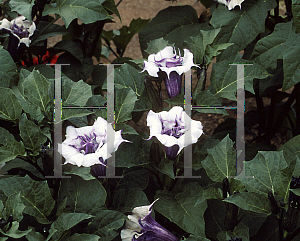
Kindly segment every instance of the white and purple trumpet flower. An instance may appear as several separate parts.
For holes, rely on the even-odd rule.
[[[150,135],[149,139],[155,136],[165,147],[166,155],[170,160],[174,160],[183,148],[193,143],[196,143],[198,139],[203,133],[203,127],[201,122],[193,120],[186,114],[182,107],[174,106],[171,110],[162,112],[156,113],[150,110],[147,116],[147,125],[150,129]],[[191,129],[191,138],[185,138],[185,132]],[[186,122],[190,124],[186,126]]]
[[[165,84],[169,98],[172,98],[176,96],[181,93],[182,75],[186,72],[190,70],[192,66],[198,66],[193,63],[193,55],[188,49],[184,49],[184,57],[181,57],[181,55],[176,55],[176,51],[174,54],[174,47],[168,46],[156,54],[152,54],[148,56],[148,61],[144,61],[144,67],[142,72],[147,71],[149,75],[154,77],[158,77],[158,72],[161,71],[165,72],[167,74],[167,78],[164,79]]]
[[[74,165],[88,167],[92,166],[92,170],[96,175],[100,176],[104,176],[106,171],[106,160],[110,157],[112,153],[118,149],[119,145],[123,142],[130,142],[123,139],[121,135],[121,131],[114,132],[111,124],[108,124],[106,120],[100,117],[99,116],[92,126],[87,126],[79,128],[76,128],[72,126],[68,126],[66,130],[66,137],[65,141],[61,145],[61,152],[62,156],[66,159],[65,164],[69,163]],[[114,146],[110,151],[107,141],[107,137],[108,129],[111,129],[110,132],[115,134],[114,139]]]
[[[241,3],[245,0],[218,0],[216,1],[227,6],[229,11],[230,10],[231,10],[235,8],[235,6],[239,6],[241,10]]]
[[[33,34],[36,29],[36,27],[35,23],[28,20],[23,16],[18,16],[18,17],[12,20],[13,21],[8,21],[7,19],[3,19],[0,23],[0,31],[4,31],[10,35],[9,37],[8,50],[13,58],[15,56],[20,45],[22,43],[29,47],[31,41],[30,38]]]
[[[122,241],[179,241],[179,239],[154,220],[151,215],[153,205],[158,199],[151,204],[147,206],[135,207],[132,211],[132,215],[128,215],[128,220],[126,220],[125,227],[121,232],[121,237]]]

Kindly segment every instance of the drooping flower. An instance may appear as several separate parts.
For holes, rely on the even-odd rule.
[[[217,0],[219,3],[224,4],[228,7],[228,10],[231,10],[235,8],[235,6],[239,6],[241,10],[241,3],[245,0]]]
[[[76,128],[72,126],[68,126],[66,130],[66,137],[65,141],[61,144],[61,153],[66,160],[64,164],[70,163],[74,165],[88,167],[97,164],[94,169],[98,169],[98,173],[100,172],[102,177],[105,173],[106,160],[110,157],[112,153],[118,149],[119,145],[123,142],[130,142],[123,139],[121,135],[121,130],[116,132],[112,128],[111,124],[108,124],[106,120],[98,116],[98,118],[92,126],[87,126],[79,128]],[[114,145],[112,149],[108,149],[109,147],[107,140],[107,132],[114,133]]]
[[[121,232],[121,237],[122,241],[179,241],[179,239],[154,220],[151,215],[153,205],[158,199],[151,204],[152,205],[136,207],[132,210],[132,215],[128,215],[128,220],[126,220],[125,227]]]
[[[182,107],[176,106],[171,109],[172,110],[156,113],[150,110],[147,116],[147,125],[150,129],[150,135],[149,139],[155,136],[165,147],[166,154],[169,159],[174,160],[181,150],[185,147],[193,143],[196,143],[198,139],[203,133],[203,127],[200,121],[191,120],[191,118],[184,112]],[[191,130],[191,138],[189,139],[185,138],[185,132]],[[188,125],[185,124],[187,121]]]
[[[144,61],[144,68],[142,72],[147,71],[149,75],[154,77],[158,77],[158,72],[161,71],[165,72],[167,74],[167,78],[164,78],[165,85],[170,99],[176,96],[181,93],[182,74],[190,70],[192,66],[198,66],[193,63],[193,55],[188,49],[184,49],[184,57],[181,57],[181,54],[177,55],[175,50],[174,54],[174,47],[168,46],[156,54],[152,54],[148,56],[148,61]]]
[[[8,50],[13,58],[14,58],[21,43],[25,44],[28,48],[31,41],[30,38],[33,34],[36,29],[36,27],[35,23],[28,20],[23,16],[18,16],[18,17],[12,20],[13,21],[8,21],[7,19],[3,19],[0,23],[0,30],[4,31],[10,35],[9,37]]]

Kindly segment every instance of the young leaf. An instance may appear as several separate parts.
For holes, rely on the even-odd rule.
[[[213,148],[207,150],[208,154],[208,156],[202,162],[202,164],[208,175],[213,181],[218,182],[222,182],[222,180],[226,177],[235,176],[236,174],[236,152],[234,148],[233,147],[233,143],[229,137],[228,134],[224,139]]]
[[[7,88],[0,87],[0,97],[1,95],[0,102],[0,119],[2,119],[12,121],[19,119],[21,115],[22,109],[22,108],[19,101],[11,89]]]
[[[25,177],[17,177],[15,176],[7,178],[0,179],[0,188],[4,193],[8,197],[16,193],[20,192],[20,196],[22,203],[26,206],[23,212],[32,216],[36,217],[37,221],[43,224],[48,224],[51,222],[46,218],[51,212],[56,202],[52,198],[49,188],[46,181],[35,181],[26,175]]]
[[[9,52],[2,48],[0,48],[0,57],[1,55],[0,64],[1,68],[0,73],[0,87],[2,87],[6,88],[10,87],[10,83],[12,78],[16,75],[17,75],[17,67],[10,54],[9,53]]]
[[[164,190],[159,190],[156,192],[155,199],[160,198],[154,206],[155,210],[156,210],[166,217],[172,222],[176,223],[179,227],[186,231],[186,232],[194,234],[198,238],[205,238],[205,223],[203,215],[207,207],[206,201],[203,194],[203,189],[198,183],[194,182],[185,185],[181,192],[175,193]]]

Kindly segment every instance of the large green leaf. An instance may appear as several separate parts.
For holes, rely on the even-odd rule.
[[[67,174],[71,174],[79,176],[83,179],[88,181],[89,180],[95,179],[95,177],[91,175],[90,170],[92,169],[89,167],[82,167],[84,166],[79,167],[75,165],[67,164],[68,165],[64,165],[64,173]]]
[[[245,186],[249,192],[255,192],[267,196],[270,190],[285,199],[287,199],[289,190],[289,186],[292,174],[294,170],[295,164],[295,160],[288,162],[286,162],[282,152],[262,151],[257,154],[255,158],[248,162],[245,162],[245,176],[252,176],[255,178],[243,178],[239,179]]]
[[[52,223],[51,228],[52,229],[56,230],[56,232],[52,235],[53,240],[65,240],[64,237],[65,232],[82,221],[86,219],[88,219],[92,217],[93,216],[83,213],[64,213],[58,217],[57,220]]]
[[[131,113],[134,108],[135,102],[137,101],[137,97],[133,90],[130,88],[124,88],[120,89],[117,89],[116,92],[115,113],[116,111],[115,118],[116,123],[119,123],[124,122],[131,119],[132,118]]]
[[[72,178],[64,179],[62,180],[61,185],[59,192],[59,199],[62,200],[67,197],[67,205],[69,209],[73,212],[82,213],[88,213],[92,214],[96,212],[100,209],[104,207],[105,203],[106,195],[106,191],[98,180],[94,179],[92,180],[86,181],[81,178],[77,176],[72,176]]]
[[[87,24],[95,22],[100,20],[111,19],[108,13],[102,5],[106,0],[87,1],[83,0],[70,0],[66,1],[62,0],[58,0],[56,3],[56,8],[50,5],[46,5],[43,14],[44,15],[57,13],[61,16],[67,28],[74,19],[79,18],[83,23]]]
[[[268,197],[262,194],[249,192],[245,192],[241,193],[238,193],[230,196],[223,201],[225,201],[231,203],[232,203],[245,210],[247,210],[258,213],[264,214],[268,216],[271,212]]]
[[[19,142],[14,140],[5,145],[0,147],[0,164],[7,162],[14,159],[15,157],[20,156],[25,156],[26,154],[24,145],[22,141]]]
[[[67,78],[63,78],[62,89],[62,96],[63,106],[84,106],[92,95],[91,86],[87,84],[81,80],[77,82],[73,82],[73,81]]]
[[[213,108],[215,106],[221,107],[222,105],[218,98],[212,94],[209,90],[206,90],[196,93],[193,94],[193,100],[197,106],[202,107],[213,107],[211,108],[195,108],[193,109],[201,113],[214,113],[219,114],[228,115],[228,114],[225,109],[221,109]]]
[[[142,52],[144,57],[146,57],[146,53],[144,52],[147,48],[147,44],[152,40],[158,39],[162,37],[166,40],[171,44],[175,43],[175,46],[184,49],[184,41],[190,41],[190,36],[198,36],[200,29],[204,26],[201,24],[199,24],[197,13],[194,8],[188,5],[183,6],[172,6],[162,10],[150,21],[148,25],[143,28],[139,33],[139,38]]]
[[[100,237],[96,235],[90,234],[81,234],[75,233],[75,234],[71,236],[71,237],[66,240],[67,241],[79,241],[77,240],[84,241],[98,241]]]
[[[20,195],[21,195],[19,191],[18,193],[15,193],[9,196],[6,202],[6,211],[5,209],[7,216],[8,214],[11,215],[11,214],[13,215],[13,219],[19,222],[23,219],[23,211],[26,206],[22,203]]]
[[[1,67],[0,74],[0,87],[3,87],[8,88],[10,85],[11,80],[16,74],[17,76],[17,67],[11,56],[8,51],[4,50],[6,49],[1,48],[0,51],[0,57],[1,55],[0,62]]]
[[[15,221],[13,223],[12,221],[12,226],[5,234],[0,228],[0,233],[8,237],[10,237],[14,239],[18,239],[26,235],[30,232],[31,232],[31,228],[30,230],[22,231],[18,230],[19,226],[19,222]]]
[[[48,224],[51,222],[46,218],[51,212],[55,204],[55,202],[52,197],[47,183],[46,181],[33,181],[30,177],[26,175],[25,177],[17,177],[15,176],[7,178],[0,179],[0,188],[4,193],[8,197],[12,195],[20,192],[21,202],[26,206],[23,212],[30,215],[35,217],[40,223],[44,224]]]
[[[236,152],[234,148],[233,147],[233,143],[229,137],[228,134],[224,139],[213,148],[207,150],[208,154],[208,156],[202,162],[202,164],[208,175],[213,181],[218,182],[222,182],[225,177],[235,176],[236,174]]]
[[[166,217],[172,222],[176,223],[179,227],[186,231],[186,232],[191,233],[200,238],[205,238],[205,224],[203,215],[207,207],[207,204],[203,194],[203,188],[197,183],[193,182],[185,185],[180,193],[175,193],[164,190],[160,190],[156,192],[155,199],[159,197],[159,199],[154,206],[155,210],[156,210]]]
[[[235,94],[237,90],[237,74],[237,66],[231,64],[237,64],[241,63],[246,64],[254,64],[252,65],[244,65],[244,89],[254,94],[253,85],[253,78],[263,79],[269,76],[268,72],[261,66],[258,64],[250,62],[252,61],[243,60],[239,54],[236,54],[235,57],[233,56],[230,58],[217,63],[213,64],[213,67],[210,82],[211,80],[210,91],[217,97],[221,97],[226,98],[232,100],[236,100]]]
[[[48,93],[48,91],[50,84],[43,75],[40,74],[39,71],[34,70],[23,80],[22,85],[23,92],[20,93],[25,97],[26,101],[27,100],[33,104],[40,107],[41,111],[44,112],[46,111],[46,107],[50,100]]]
[[[47,141],[47,137],[43,134],[38,126],[32,121],[28,120],[26,115],[27,114],[23,113],[20,119],[19,123],[20,135],[24,142],[26,148],[35,152],[39,152],[41,148],[41,143],[42,145]]]
[[[15,11],[19,14],[24,16],[29,20],[31,20],[31,16],[32,8],[35,2],[34,0],[12,0],[8,2],[11,8],[11,11]]]
[[[298,0],[293,0],[292,3],[292,10],[295,26],[295,32],[298,33],[300,32],[300,1]]]
[[[14,136],[6,129],[2,127],[0,127],[0,137],[1,135],[0,141],[0,145],[5,145],[10,142],[15,140]]]
[[[283,90],[287,90],[299,82],[300,68],[300,62],[297,57],[300,52],[300,48],[298,45],[300,38],[300,34],[295,34],[295,28],[292,22],[286,23],[280,23],[276,25],[273,33],[266,37],[260,40],[256,45],[253,51],[252,58],[254,58],[254,61],[258,63],[267,69],[272,69],[276,68],[278,59],[283,59],[284,80],[283,85]]]
[[[238,236],[240,238],[244,241],[250,241],[249,232],[249,227],[244,224],[243,222],[239,222],[239,224],[235,227],[233,231],[221,232],[218,235],[218,240],[221,241],[228,241],[228,238],[226,237],[230,237],[234,238]]]
[[[133,188],[137,187],[143,190],[147,187],[149,179],[150,172],[147,169],[135,167],[133,167],[128,169],[123,173],[123,177],[118,184],[117,189],[126,189]]]
[[[122,67],[116,69],[114,75],[115,73],[115,87],[118,88],[130,88],[134,91],[137,96],[141,96],[145,87],[144,84],[144,75],[140,73],[137,69],[128,64],[123,64]]]
[[[140,188],[134,187],[136,188],[123,189],[119,189],[114,193],[113,202],[115,208],[119,211],[123,213],[127,212],[131,212],[133,208],[140,206],[150,205],[146,195],[145,194]]]
[[[93,222],[90,226],[90,234],[92,231],[92,233],[100,236],[101,237],[101,241],[110,241],[114,239],[120,233],[116,231],[116,230],[122,227],[126,219],[125,215],[117,211],[113,210],[102,210],[98,212],[96,216],[93,220]]]
[[[31,228],[31,233],[30,231],[27,235],[26,233],[26,238],[31,241],[44,241],[45,239],[41,233],[35,231],[34,227],[28,227]]]
[[[78,109],[73,108],[69,109],[63,109],[62,112],[62,121],[65,120],[72,118],[74,118],[83,117],[91,114],[94,113],[90,111],[90,110],[82,108]]]
[[[11,89],[7,88],[0,87],[0,97],[1,95],[0,102],[0,118],[11,121],[15,120],[20,118],[22,110],[22,108],[17,97],[16,97]]]
[[[268,14],[268,11],[276,7],[276,1],[274,0],[267,1],[261,0],[256,1],[254,0],[249,0],[248,2],[243,2],[241,10],[234,10],[228,11],[228,9],[224,4],[220,4],[214,12],[212,16],[211,23],[215,28],[222,28],[216,40],[218,44],[229,43],[235,43],[235,46],[230,47],[223,52],[230,52],[230,49],[235,49],[237,52],[243,49],[256,38],[258,34],[265,31],[265,20]]]

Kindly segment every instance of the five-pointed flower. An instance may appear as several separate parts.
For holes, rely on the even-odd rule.
[[[193,143],[196,143],[198,139],[203,133],[203,127],[200,121],[191,120],[191,118],[184,112],[182,107],[176,106],[168,111],[164,111],[156,113],[150,110],[147,116],[147,125],[150,129],[150,135],[149,139],[154,136],[165,146],[166,154],[169,159],[174,160],[180,151],[185,147]],[[185,132],[191,130],[191,138],[185,138]]]
[[[121,232],[122,241],[179,241],[179,239],[167,230],[153,219],[151,215],[153,205],[158,199],[151,204],[152,205],[136,207],[132,210],[132,215],[128,215],[128,220],[126,220],[125,227]]]
[[[18,16],[18,17],[12,20],[11,22],[6,19],[3,19],[0,23],[0,30],[4,30],[11,35],[12,35],[18,39],[18,48],[20,44],[24,43],[28,48],[31,41],[30,38],[33,34],[36,29],[35,23],[28,20],[23,16]]]
[[[72,126],[68,126],[66,130],[66,137],[65,141],[61,144],[61,153],[66,160],[64,164],[70,163],[74,165],[87,167],[91,166],[95,164],[100,164],[105,167],[105,160],[109,158],[113,152],[117,150],[119,146],[122,142],[130,142],[123,139],[121,135],[121,130],[116,132],[112,128],[111,124],[108,124],[106,120],[98,116],[98,119],[94,122],[93,126],[87,126],[79,128],[76,128]],[[107,142],[107,132],[114,133],[114,144],[112,150]]]
[[[228,7],[228,10],[231,10],[235,8],[235,6],[239,6],[241,10],[241,3],[245,0],[217,0],[219,3],[224,4]]]
[[[181,92],[182,74],[190,70],[192,66],[198,66],[193,63],[193,55],[188,49],[184,49],[184,57],[181,57],[181,55],[176,55],[176,51],[174,54],[174,47],[168,46],[156,54],[152,54],[148,56],[148,61],[144,61],[144,67],[142,72],[147,71],[149,75],[154,77],[158,77],[158,72],[161,71],[165,72],[167,74],[167,78],[164,79],[165,85],[170,99],[176,96]]]

